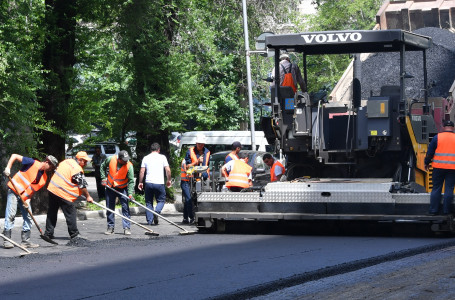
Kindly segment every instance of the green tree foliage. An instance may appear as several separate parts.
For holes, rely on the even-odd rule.
[[[36,91],[43,86],[42,73],[40,67],[40,58],[43,42],[43,32],[40,26],[40,19],[44,12],[40,0],[22,1],[0,1],[0,110],[2,111],[0,121],[0,146],[2,150],[0,154],[5,155],[7,159],[13,151],[33,156],[40,156],[37,150],[39,138],[39,129],[48,128],[50,122],[46,122],[39,110],[40,105],[37,100]]]
[[[307,23],[298,22],[299,28],[305,28],[306,31],[352,30],[366,30],[373,29],[375,22],[375,15],[382,4],[383,0],[316,0],[312,2],[316,5],[316,14],[308,17]],[[309,73],[309,90],[315,92],[322,89],[329,90],[333,88],[349,64],[352,59],[347,55],[327,55],[323,56],[308,57]]]

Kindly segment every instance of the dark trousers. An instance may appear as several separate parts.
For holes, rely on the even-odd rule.
[[[445,182],[444,190],[443,205],[443,213],[447,214],[451,213],[451,204],[453,200],[453,192],[455,184],[455,170],[451,169],[446,169],[434,168],[432,176],[433,182],[433,187],[431,192],[430,201],[430,208],[429,213],[433,214],[437,214],[439,211],[442,189]]]
[[[73,202],[68,201],[50,192],[49,193],[49,206],[47,214],[45,235],[52,236],[54,235],[54,230],[57,222],[58,210],[60,207],[64,215],[68,228],[68,232],[71,238],[76,237],[79,233],[77,226],[77,211],[75,206]]]
[[[95,167],[95,175],[97,190],[98,197],[101,201],[101,198],[105,198],[105,187],[100,183],[102,182],[100,172],[100,167]]]

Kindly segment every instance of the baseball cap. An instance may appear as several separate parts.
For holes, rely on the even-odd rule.
[[[242,148],[242,146],[240,142],[238,141],[236,141],[232,143],[232,150],[235,150],[237,148]]]
[[[91,161],[92,160],[87,154],[87,152],[83,151],[81,151],[77,153],[76,156],[77,159],[83,159],[87,161]]]
[[[48,155],[45,159],[47,161],[52,164],[53,167],[56,168],[58,164],[58,160],[53,156],[52,155]]]
[[[128,162],[130,158],[128,152],[125,150],[123,150],[118,153],[118,158],[124,161],[124,162]]]
[[[204,134],[197,134],[196,139],[196,143],[205,144],[206,142],[206,138]]]
[[[444,120],[443,126],[446,127],[446,126],[455,127],[454,124],[455,123],[450,120],[446,120],[445,122]]]

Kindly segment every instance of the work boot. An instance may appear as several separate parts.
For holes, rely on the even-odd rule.
[[[158,225],[159,223],[158,216],[155,215],[153,221],[155,225]]]
[[[14,245],[10,242],[5,239],[4,238],[4,242],[3,247],[6,249],[10,249],[14,247]],[[7,238],[11,238],[11,230],[4,230],[3,233]]]
[[[103,234],[107,235],[110,235],[114,233],[114,227],[108,227],[106,232]]]
[[[26,248],[35,248],[39,247],[39,244],[32,243],[30,240],[31,231],[22,231],[21,236],[22,240],[21,245],[22,246]]]

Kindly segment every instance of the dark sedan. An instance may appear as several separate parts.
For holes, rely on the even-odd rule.
[[[241,152],[248,154],[248,164],[253,168],[252,170],[253,188],[260,188],[266,185],[270,180],[270,167],[266,165],[263,161],[263,155],[268,152],[259,151],[247,150]],[[212,190],[220,191],[222,186],[224,185],[225,179],[220,173],[219,171],[224,164],[225,158],[231,151],[224,151],[215,153],[210,156],[210,167],[211,179],[213,179],[210,184]]]

